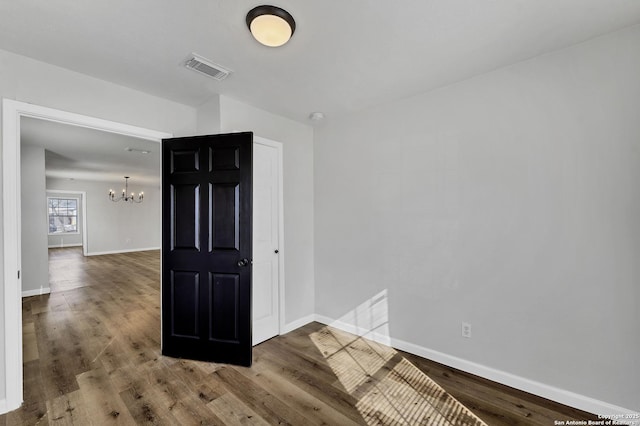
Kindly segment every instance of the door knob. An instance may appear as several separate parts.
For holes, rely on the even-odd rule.
[[[277,250],[276,248],[274,251],[275,254],[278,254],[279,252],[278,248]]]
[[[237,262],[237,264],[239,267],[243,267],[249,264],[249,260],[246,258],[244,258]]]

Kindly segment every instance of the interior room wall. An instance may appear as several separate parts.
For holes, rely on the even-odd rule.
[[[136,184],[134,179],[130,179],[130,191],[136,193],[144,191],[144,201],[139,204],[120,202],[111,202],[107,195],[110,188],[119,188],[123,185],[123,181],[113,182],[104,182],[81,180],[72,180],[48,178],[46,182],[48,189],[86,192],[87,225],[87,255],[93,255],[132,251],[159,249],[161,245],[160,203],[161,195],[159,186],[143,186]]]
[[[283,143],[284,195],[284,248],[282,252],[285,256],[285,322],[292,327],[304,324],[314,312],[314,249],[313,218],[314,212],[313,179],[313,128],[308,126],[245,104],[222,95],[220,95],[220,120],[221,132],[246,131],[253,131],[255,135]]]
[[[23,145],[21,149],[21,222],[22,226],[21,253],[22,265],[21,272],[23,296],[50,293],[48,271],[47,235],[48,231],[47,221],[45,175],[45,154],[43,148]]]
[[[67,247],[82,246],[82,226],[84,219],[82,212],[82,194],[80,193],[52,192],[47,190],[46,197],[73,198],[78,198],[77,225],[78,233],[52,234],[48,234],[48,248],[58,248]]]
[[[560,51],[539,57],[435,91],[383,105],[349,116],[329,120],[317,131],[314,144],[315,184],[315,295],[317,314],[332,319],[345,318],[365,328],[372,324],[360,323],[354,309],[386,290],[386,312],[379,312],[373,326],[388,330],[391,337],[451,357],[476,363],[537,383],[634,410],[640,410],[640,382],[638,364],[640,349],[640,192],[637,187],[640,180],[640,27],[636,26]],[[461,337],[461,322],[472,324],[472,338]]]
[[[196,135],[207,135],[220,133],[220,96],[216,95],[206,102],[198,107],[196,111],[197,116],[196,131]]]
[[[195,108],[153,96],[128,88],[8,52],[0,50],[0,97],[21,101],[124,123],[160,131],[172,133],[176,136],[192,135],[196,130],[196,113]],[[5,365],[4,354],[5,354],[4,315],[0,315],[0,365]],[[6,395],[5,386],[0,385],[0,402],[4,400]],[[5,383],[5,372],[0,369],[0,384]],[[0,307],[4,305],[4,291],[0,291]],[[5,276],[0,264],[0,280]],[[4,288],[4,282],[0,281],[0,288]],[[0,243],[0,253],[4,245]]]

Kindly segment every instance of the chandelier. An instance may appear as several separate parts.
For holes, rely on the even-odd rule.
[[[115,192],[111,188],[109,191],[109,199],[114,202],[125,201],[125,202],[140,203],[142,202],[144,197],[144,193],[140,192],[136,198],[133,192],[128,196],[128,181],[129,177],[125,175],[125,187],[122,191],[122,195],[116,198]]]

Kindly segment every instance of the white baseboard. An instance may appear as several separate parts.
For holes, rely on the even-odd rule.
[[[316,314],[311,314],[283,325],[282,329],[280,334],[286,334],[311,322],[316,321]]]
[[[49,287],[45,287],[47,288],[42,288],[31,290],[22,291],[22,298],[27,297],[41,295],[52,293]]]
[[[149,248],[139,248],[127,249],[117,250],[98,252],[89,252],[85,255],[88,256],[97,256],[99,255],[118,254],[136,252],[143,251],[147,251],[160,250],[160,247],[151,247]]]
[[[80,244],[73,244],[55,245],[49,245],[48,248],[61,248],[78,247],[82,247],[82,243],[78,243]]]
[[[10,401],[9,402],[7,398],[3,399],[0,399],[0,415],[2,415],[18,409],[20,408],[23,402],[22,398],[9,398],[12,400]]]
[[[479,364],[397,339],[391,338],[391,342],[393,347],[440,363],[517,389],[576,408],[595,414],[605,415],[618,414],[635,414],[634,411],[586,396],[552,386]]]
[[[318,322],[323,323],[358,336],[361,336],[385,345],[392,346],[392,340],[387,334],[378,333],[367,328],[364,328],[338,320],[333,320],[328,317],[316,314],[314,319]],[[411,352],[410,350],[405,352]]]
[[[357,326],[316,314],[315,319],[316,321],[356,335],[362,336],[375,341],[401,350],[489,380],[515,388],[553,401],[572,407],[598,415],[606,416],[627,414],[632,415],[638,414],[637,412],[586,396],[552,386],[522,377],[424,347],[385,335],[361,328]],[[620,424],[625,424],[623,419],[619,419]]]

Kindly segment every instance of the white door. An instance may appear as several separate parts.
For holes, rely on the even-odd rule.
[[[280,220],[281,210],[280,201],[281,145],[255,137],[253,147],[253,261],[252,268],[253,298],[252,302],[253,320],[253,346],[279,334],[280,262]]]

